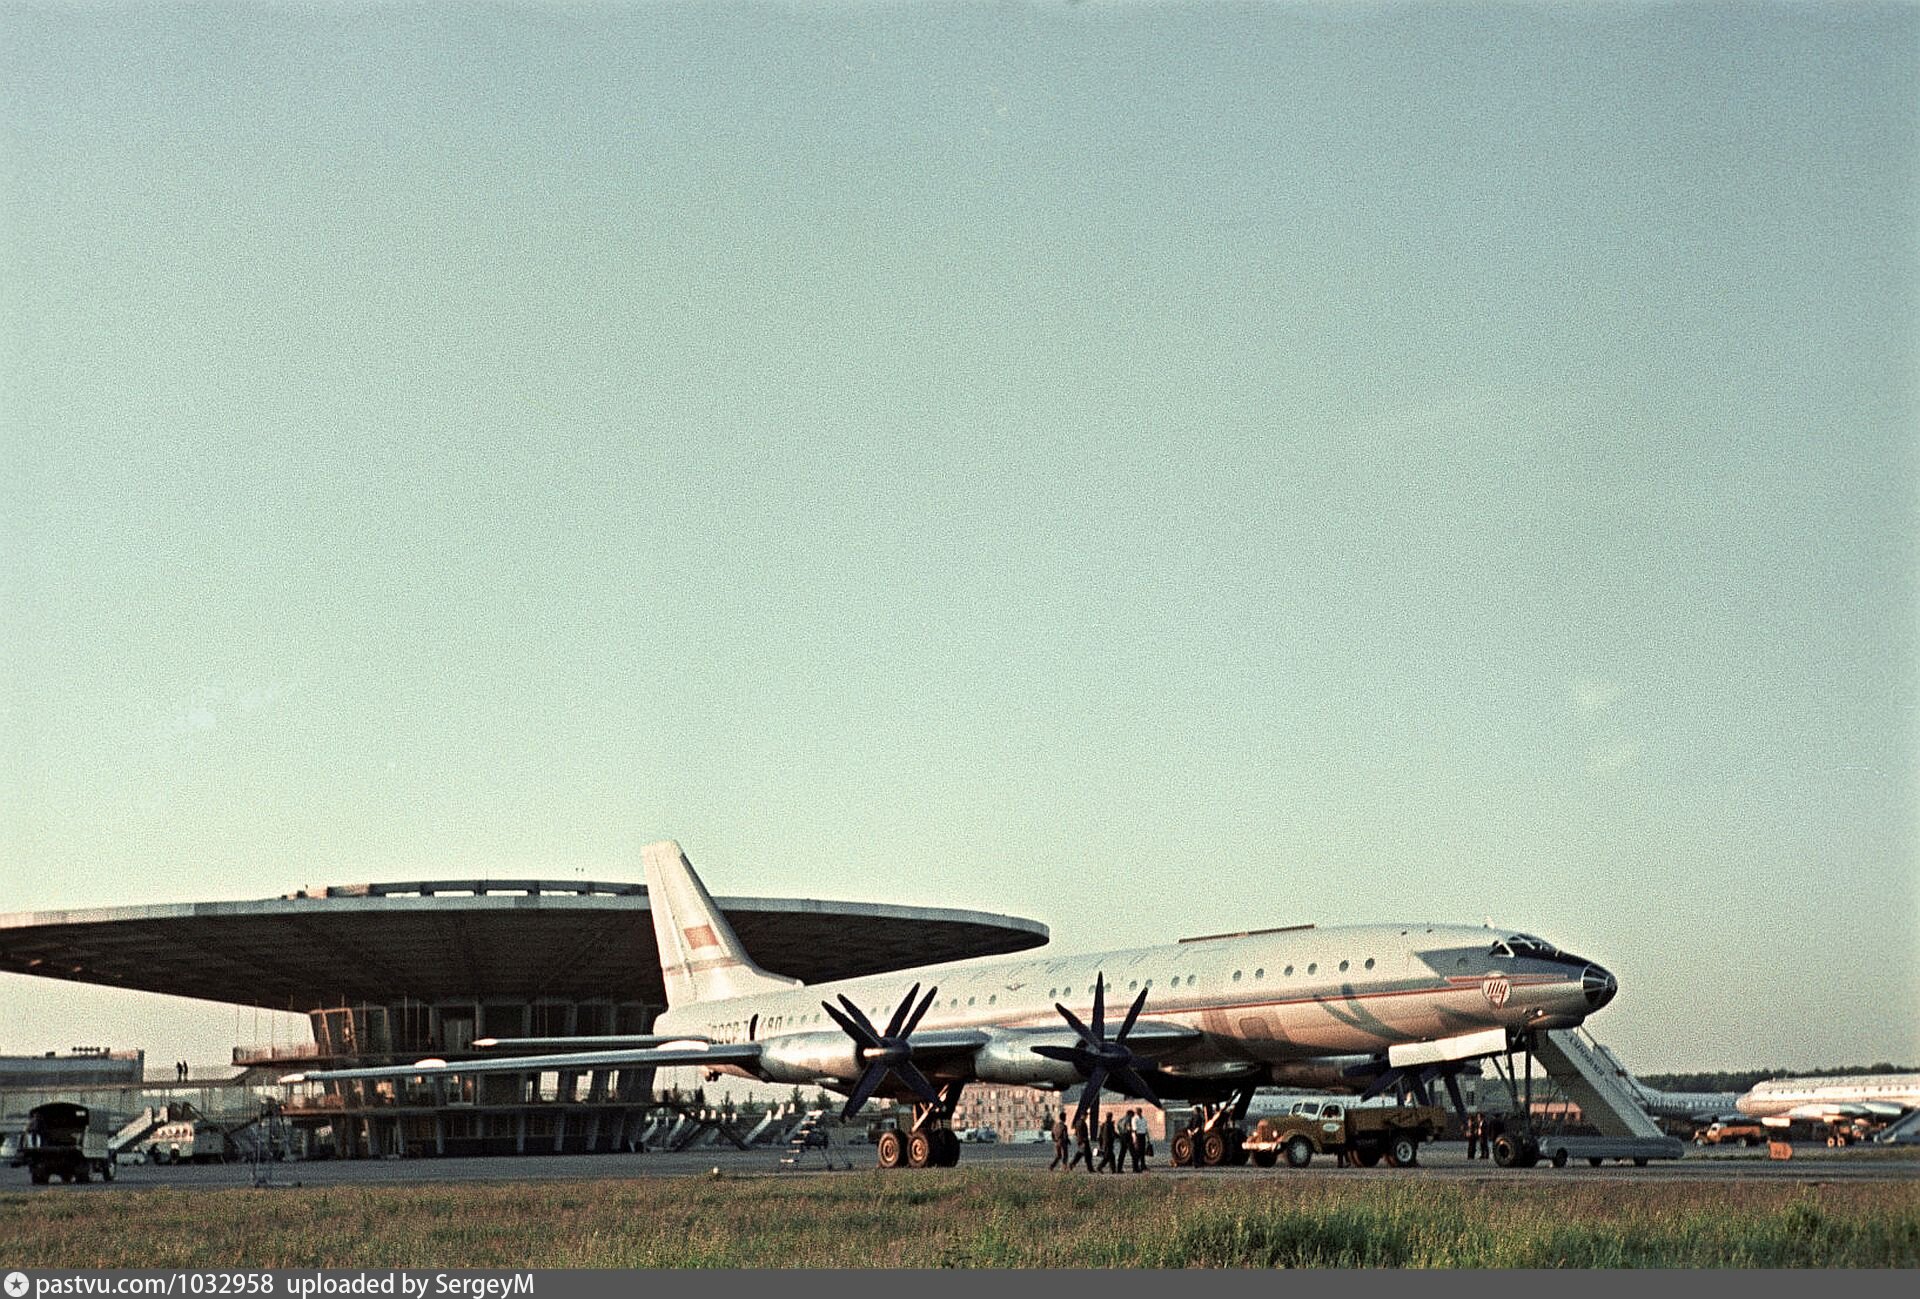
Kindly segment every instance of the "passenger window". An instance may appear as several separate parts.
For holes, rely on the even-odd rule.
[[[1364,964],[1364,968],[1371,971],[1375,966],[1375,958],[1367,958]]]
[[[1309,963],[1305,972],[1309,975],[1316,973],[1317,969],[1317,963]]]
[[[1345,972],[1349,969],[1350,961],[1343,959],[1338,966],[1340,972]]]
[[[1283,977],[1290,977],[1294,974],[1294,969],[1293,965],[1289,964],[1283,969]]]
[[[1259,980],[1264,978],[1264,968],[1256,968],[1254,975],[1255,980]]]
[[[1242,977],[1242,971],[1238,970],[1234,970],[1232,977],[1232,980],[1236,982],[1240,981]]]

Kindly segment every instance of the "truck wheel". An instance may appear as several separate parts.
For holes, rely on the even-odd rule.
[[[1519,1164],[1521,1157],[1520,1145],[1510,1136],[1503,1134],[1495,1138],[1492,1151],[1493,1162],[1499,1167],[1510,1168]]]
[[[877,1165],[883,1169],[899,1168],[904,1156],[903,1144],[898,1132],[893,1129],[881,1133],[876,1142]]]
[[[1200,1162],[1206,1167],[1218,1167],[1227,1161],[1229,1154],[1227,1138],[1223,1132],[1216,1130],[1203,1134],[1199,1144],[1199,1152]]]
[[[1552,1166],[1556,1168],[1564,1168],[1570,1159],[1566,1148],[1562,1147],[1554,1150],[1551,1160]]]
[[[1272,1168],[1278,1163],[1278,1152],[1273,1149],[1263,1149],[1250,1152],[1252,1160],[1256,1165],[1262,1168]]]
[[[1587,1162],[1589,1163],[1590,1167],[1597,1168],[1601,1167],[1604,1161],[1599,1157],[1589,1157]]]
[[[1285,1155],[1288,1165],[1295,1168],[1306,1168],[1310,1163],[1314,1152],[1310,1140],[1303,1135],[1296,1135],[1288,1140],[1284,1148]]]
[[[1170,1158],[1173,1165],[1177,1167],[1193,1166],[1194,1160],[1194,1140],[1191,1131],[1182,1131],[1172,1138],[1170,1149]]]
[[[1635,1167],[1646,1167],[1649,1162],[1647,1158],[1642,1157],[1633,1159],[1633,1163]]]
[[[46,1185],[51,1179],[51,1170],[43,1165],[32,1165],[29,1170],[31,1183],[39,1185]]]
[[[1416,1165],[1418,1144],[1412,1137],[1396,1134],[1391,1138],[1387,1153],[1390,1166],[1397,1168],[1409,1168]]]

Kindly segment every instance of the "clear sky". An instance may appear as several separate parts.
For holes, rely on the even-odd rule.
[[[1910,5],[1161,5],[99,6],[0,7],[0,602],[0,911],[273,896],[305,884],[496,873],[638,879],[641,843],[677,836],[716,891],[973,906],[1041,918],[1068,951],[1275,923],[1496,917],[1607,963],[1624,991],[1590,1026],[1641,1070],[1920,1059],[1916,305],[1920,303],[1920,10]],[[96,1041],[211,1062],[267,1027],[223,1007],[0,976],[0,1053]]]

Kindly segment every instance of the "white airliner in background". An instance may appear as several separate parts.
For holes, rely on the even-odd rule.
[[[1737,1111],[1773,1127],[1784,1128],[1797,1121],[1827,1126],[1830,1131],[1830,1142],[1854,1139],[1865,1132],[1891,1123],[1920,1106],[1920,1073],[1774,1079],[1759,1083],[1736,1100]]]
[[[1265,930],[1073,957],[1019,955],[806,986],[754,964],[677,844],[667,840],[644,849],[645,872],[668,1003],[650,1034],[636,1037],[502,1040],[491,1046],[556,1053],[293,1074],[283,1082],[389,1079],[482,1073],[695,1067],[763,1082],[820,1086],[848,1095],[848,1117],[873,1095],[912,1102],[913,1120],[906,1134],[884,1133],[877,1147],[882,1166],[953,1164],[961,1148],[947,1121],[964,1085],[976,1081],[1064,1089],[1086,1083],[1079,1113],[1096,1110],[1102,1088],[1159,1105],[1163,1096],[1196,1102],[1204,1132],[1229,1134],[1257,1087],[1271,1084],[1348,1088],[1370,1095],[1401,1087],[1423,1097],[1437,1080],[1460,1106],[1456,1076],[1465,1062],[1509,1052],[1529,1031],[1573,1027],[1614,998],[1617,982],[1604,968],[1525,934],[1476,927],[1415,924]],[[1217,1163],[1232,1149],[1225,1139],[1203,1144],[1200,1162]],[[1111,1032],[1106,1007],[1131,1002]]]

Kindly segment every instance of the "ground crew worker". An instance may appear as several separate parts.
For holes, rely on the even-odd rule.
[[[1113,1118],[1110,1112],[1103,1116],[1099,1131],[1100,1159],[1096,1171],[1118,1171],[1116,1156],[1117,1134]]]
[[[1068,1165],[1069,1172],[1076,1165],[1084,1161],[1086,1167],[1089,1172],[1094,1171],[1094,1166],[1087,1124],[1084,1114],[1076,1114],[1072,1128],[1075,1149]]]
[[[1054,1118],[1051,1128],[1051,1132],[1055,1153],[1050,1168],[1069,1168],[1069,1131],[1064,1112]]]
[[[1136,1108],[1130,1112],[1131,1124],[1130,1139],[1133,1169],[1136,1173],[1145,1171],[1145,1155],[1148,1133],[1143,1111]]]

